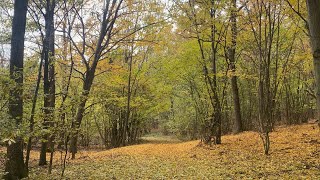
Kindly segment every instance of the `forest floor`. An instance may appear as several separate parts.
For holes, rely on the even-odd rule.
[[[223,144],[210,147],[206,146],[199,146],[199,141],[182,142],[160,141],[156,138],[149,138],[149,143],[124,147],[103,151],[82,151],[78,153],[76,160],[68,160],[64,178],[62,179],[320,179],[320,132],[316,123],[296,126],[280,127],[270,134],[271,142],[271,148],[269,157],[263,154],[263,148],[259,134],[252,132],[246,132],[236,135],[231,135],[223,136],[222,140]],[[30,179],[60,179],[61,168],[60,161],[61,160],[60,153],[56,153],[55,160],[55,164],[52,175],[47,175],[47,168],[40,168],[36,166],[36,160],[38,157],[38,152],[32,152],[32,161],[33,167],[31,168]]]

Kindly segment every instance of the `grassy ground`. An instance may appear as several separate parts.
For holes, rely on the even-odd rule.
[[[78,154],[78,158],[72,161],[68,160],[67,166],[64,179],[320,179],[320,132],[316,125],[310,125],[294,126],[283,128],[277,128],[275,132],[271,133],[271,155],[267,156],[263,155],[263,148],[258,133],[246,132],[236,135],[224,136],[222,140],[224,144],[210,147],[199,146],[199,141],[181,142],[174,143],[170,140],[166,144],[163,138],[159,140],[154,137],[147,139],[151,142],[154,141],[158,142],[125,147],[104,151],[84,151]],[[61,170],[60,161],[60,155],[58,152],[55,157],[55,165],[52,176],[46,175],[47,169],[35,167],[36,161],[31,162],[35,165],[31,170],[30,179],[60,179],[59,175]],[[33,152],[32,158],[36,159],[38,156],[37,152]]]

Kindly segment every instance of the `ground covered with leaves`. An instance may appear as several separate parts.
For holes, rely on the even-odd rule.
[[[105,151],[82,151],[76,160],[68,160],[67,165],[63,179],[244,179],[320,179],[320,135],[319,128],[314,124],[308,124],[308,125],[294,126],[283,128],[277,128],[271,135],[271,153],[268,157],[263,154],[263,147],[259,135],[253,132],[246,132],[236,135],[223,136],[223,145],[203,146],[199,146],[199,141],[183,142],[179,143],[175,142],[166,143],[162,141],[154,143],[150,143],[125,147],[113,149]],[[37,152],[33,152],[32,157],[33,158],[30,179],[60,179],[61,168],[60,163],[61,158],[59,153],[56,153],[54,169],[52,175],[47,175],[47,169],[36,167]]]

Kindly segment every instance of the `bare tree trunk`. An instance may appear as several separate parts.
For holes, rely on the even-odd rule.
[[[124,146],[126,145],[126,141],[128,134],[128,124],[130,119],[131,107],[130,109],[131,103],[131,91],[132,93],[131,86],[132,70],[133,56],[133,46],[132,44],[130,52],[128,53],[128,57],[125,58],[128,58],[129,72],[129,74],[127,86],[128,90],[127,93],[127,97],[126,114],[124,126],[123,136],[123,140],[122,145]]]
[[[16,128],[19,128],[19,126],[22,122],[23,114],[23,100],[22,96],[23,92],[23,70],[24,48],[25,30],[26,24],[26,20],[27,8],[28,0],[15,0],[14,5],[14,15],[12,25],[11,53],[10,58],[10,78],[15,81],[14,88],[10,90],[9,105],[9,114],[14,122]],[[23,138],[19,136],[15,137],[15,141],[7,146],[7,159],[6,163],[5,168],[6,173],[3,178],[6,179],[20,179],[24,178],[28,176],[28,172],[24,163],[23,154]]]
[[[54,113],[55,101],[55,91],[54,68],[54,30],[54,18],[55,0],[47,0],[46,8],[45,21],[45,39],[43,44],[44,54],[44,120],[43,124],[45,129],[47,129],[52,125]],[[46,152],[48,147],[48,142],[52,141],[52,137],[45,133],[41,147],[39,162],[40,167],[47,164],[46,159]]]
[[[237,77],[235,74],[236,70],[235,61],[236,63],[235,53],[236,55],[237,35],[237,26],[236,22],[237,14],[237,0],[232,0],[232,11],[230,21],[231,19],[231,31],[232,35],[231,36],[232,46],[230,49],[229,55],[230,65],[232,73],[231,82],[233,98],[234,105],[235,119],[233,131],[234,133],[238,133],[243,131],[242,124],[241,115],[241,111],[239,93],[237,81]]]
[[[35,111],[38,95],[38,93],[40,85],[42,71],[43,61],[43,51],[41,54],[41,60],[39,65],[38,76],[36,86],[35,93],[33,98],[31,114],[30,121],[29,120],[30,125],[29,127],[31,135],[33,133],[34,125],[34,117]],[[27,170],[29,165],[30,154],[32,146],[32,135],[29,136],[28,140],[27,148],[26,157],[25,163],[26,165]]]
[[[75,120],[72,125],[72,127],[74,131],[72,137],[71,136],[70,148],[72,155],[72,159],[75,159],[75,155],[77,152],[77,145],[79,129],[82,121],[85,110],[85,106],[88,98],[89,97],[89,93],[94,79],[94,76],[98,60],[96,62],[91,69],[87,72],[85,80],[83,86],[83,91],[81,97],[81,101],[78,107],[78,108]]]
[[[320,126],[320,1],[318,0],[306,0],[307,4],[309,19],[310,40],[311,42],[312,51],[314,66],[315,77],[316,85],[316,90],[317,110],[317,118],[319,126]]]
[[[63,178],[64,174],[66,167],[66,163],[68,151],[68,148],[69,136],[67,136],[64,143],[65,143],[65,152],[63,162],[61,174],[61,178],[62,176]]]
[[[50,151],[50,157],[48,170],[48,174],[51,174],[52,172],[53,159],[54,153],[54,144],[52,144],[50,148],[51,153]]]

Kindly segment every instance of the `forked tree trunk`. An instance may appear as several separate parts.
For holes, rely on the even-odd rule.
[[[88,64],[86,59],[83,56],[82,62],[86,63],[86,71],[83,84],[81,96],[81,100],[77,108],[76,116],[74,122],[72,123],[72,127],[73,131],[70,144],[70,150],[72,154],[72,159],[74,159],[77,152],[77,145],[79,129],[81,125],[82,120],[84,116],[85,108],[89,95],[95,76],[95,72],[99,61],[104,51],[108,46],[110,42],[112,35],[114,25],[118,17],[118,13],[123,0],[115,0],[111,2],[107,0],[104,6],[103,15],[102,17],[100,30],[98,40],[95,47],[95,50],[91,65]],[[71,37],[69,37],[75,46],[76,44]],[[82,42],[84,46],[85,48],[86,46],[85,42]],[[81,38],[85,38],[85,36]]]

